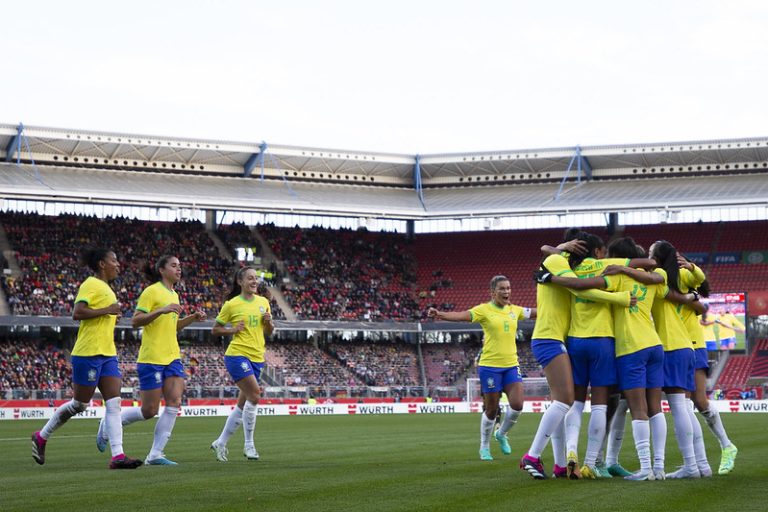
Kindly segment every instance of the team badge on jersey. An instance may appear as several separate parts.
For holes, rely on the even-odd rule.
[[[89,369],[87,377],[89,382],[95,382],[97,373],[95,369]]]
[[[261,314],[264,314],[266,311],[265,307],[261,306],[260,307],[259,309]]]
[[[157,371],[154,375],[156,383],[161,383],[162,381],[162,376],[161,372]]]

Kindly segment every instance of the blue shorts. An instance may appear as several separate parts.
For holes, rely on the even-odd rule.
[[[706,341],[706,350],[709,351],[717,351],[718,349],[718,345],[716,340],[712,340],[710,341]]]
[[[115,356],[71,356],[72,374],[72,379],[74,383],[83,386],[97,386],[101,377],[114,377],[121,378],[117,357]]]
[[[265,363],[263,362],[254,362],[243,356],[225,356],[224,358],[226,367],[234,382],[236,382],[253,374],[258,382]]]
[[[706,348],[698,348],[694,350],[695,356],[695,368],[696,370],[700,369],[704,369],[709,370],[708,355]]]
[[[483,366],[478,366],[478,375],[483,393],[501,393],[507,385],[517,382],[522,382],[522,378],[520,374],[518,366],[503,368]]]
[[[614,338],[607,337],[580,338],[568,336],[567,351],[570,357],[573,372],[574,384],[579,386],[608,387],[616,384],[617,380],[616,373],[615,342]]]
[[[730,338],[725,338],[720,340],[720,348],[723,349],[731,349],[735,348],[736,341],[736,337],[728,337]]]
[[[656,345],[633,353],[618,357],[616,360],[618,373],[619,389],[623,391],[629,389],[642,388],[646,389],[661,388],[664,383],[664,353],[662,345]]]
[[[548,339],[532,339],[531,344],[532,352],[538,363],[543,369],[555,358],[561,354],[567,354],[568,353],[564,343],[558,340]]]
[[[163,387],[164,380],[170,377],[186,377],[181,361],[177,359],[166,365],[159,365],[148,363],[137,363],[137,372],[139,376],[140,386],[140,390],[145,391]]]
[[[664,381],[663,386],[666,388],[680,388],[691,392],[695,391],[694,372],[695,374],[694,364],[695,358],[693,349],[687,348],[675,350],[664,352]]]

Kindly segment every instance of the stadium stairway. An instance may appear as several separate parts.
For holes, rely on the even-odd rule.
[[[763,339],[758,341],[754,354],[754,359],[750,375],[751,378],[768,378],[768,339]]]
[[[212,230],[206,228],[206,232],[217,248],[221,256],[226,259],[230,261],[234,261],[233,255],[218,235]]]
[[[280,274],[286,276],[289,280],[289,284],[294,284],[289,274],[285,273],[285,268],[283,262],[276,257],[269,245],[255,226],[249,226],[250,231],[260,247],[260,252],[263,256],[262,265],[267,269],[274,262]],[[274,286],[269,288],[269,292],[282,311],[287,321],[297,321],[296,314],[288,303],[281,291],[279,286]]]

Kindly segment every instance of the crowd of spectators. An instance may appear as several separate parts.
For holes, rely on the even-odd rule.
[[[68,353],[60,348],[38,340],[21,340],[12,338],[0,344],[0,397],[4,391],[20,389],[53,390],[67,389],[71,388],[71,373]]]
[[[284,264],[295,285],[282,285],[281,290],[299,319],[348,320],[376,321],[389,320],[413,320],[419,318],[420,314],[413,287],[415,282],[415,261],[403,236],[383,233],[375,234],[364,231],[292,228],[282,228],[271,225],[258,226],[260,232],[274,253]]]
[[[453,343],[447,343],[441,344],[435,343],[422,346],[422,351],[428,380],[432,385],[441,386],[452,386],[456,381],[465,376],[472,367],[481,348],[479,344]]]
[[[387,343],[377,344],[354,342],[338,342],[328,344],[327,350],[332,355],[367,385],[372,386],[417,386],[421,385],[418,357],[415,346],[403,343],[391,344]]]
[[[364,382],[328,354],[310,343],[282,343],[280,344],[271,344],[266,354],[267,364],[276,369],[286,386],[348,386],[352,387],[364,385]]]
[[[189,310],[202,308],[210,315],[215,314],[231,279],[233,267],[231,261],[222,257],[200,222],[149,222],[120,218],[101,218],[71,215],[47,216],[14,212],[1,212],[0,218],[22,272],[19,278],[7,276],[3,279],[3,285],[11,311],[16,315],[67,316],[71,314],[78,287],[89,271],[78,262],[79,256],[85,246],[100,246],[114,249],[121,264],[121,273],[113,285],[126,317],[131,316],[138,296],[147,283],[141,268],[148,261],[153,263],[163,254],[177,255],[182,263],[183,277],[177,288],[182,306]]]

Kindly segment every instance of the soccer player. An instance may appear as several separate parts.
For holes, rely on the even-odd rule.
[[[123,452],[120,416],[120,398],[121,379],[114,340],[114,328],[121,311],[117,298],[109,283],[118,276],[120,265],[113,251],[102,248],[89,248],[82,251],[81,262],[93,271],[94,275],[89,277],[80,285],[73,310],[73,319],[80,322],[76,343],[72,351],[73,399],[56,409],[52,417],[41,430],[32,434],[32,456],[39,465],[45,464],[45,452],[47,441],[53,433],[73,416],[86,410],[97,386],[105,402],[106,409],[104,422],[105,430],[109,433],[112,458],[109,465],[110,469],[136,469],[143,461],[127,457]]]
[[[704,418],[708,426],[719,442],[721,449],[721,459],[718,473],[722,475],[732,471],[738,451],[737,447],[731,442],[726,432],[718,411],[710,406],[706,391],[707,379],[709,368],[707,350],[704,342],[703,329],[696,314],[703,312],[703,306],[693,302],[690,306],[683,306],[680,311],[683,321],[694,344],[695,364],[695,391],[692,396],[694,405]],[[678,262],[680,266],[680,290],[684,292],[695,290],[703,297],[709,297],[709,284],[703,271],[683,256],[678,253]],[[697,462],[702,477],[712,476],[712,471],[707,461],[701,428],[692,412],[693,419],[694,440]],[[664,248],[668,242],[660,241],[654,244],[659,251]],[[693,308],[698,307],[700,312]]]
[[[725,310],[719,319],[720,341],[720,350],[733,350],[736,346],[736,340],[735,333],[737,332],[742,333],[746,332],[744,326],[733,314],[729,309],[725,309]]]
[[[137,362],[137,370],[140,382],[141,407],[125,408],[122,413],[123,426],[139,421],[151,419],[158,414],[161,398],[165,399],[165,406],[155,426],[153,443],[144,463],[148,465],[169,466],[178,464],[166,458],[163,451],[171,435],[178,414],[185,385],[185,373],[181,362],[177,334],[193,322],[205,320],[206,314],[201,310],[179,319],[182,310],[177,293],[174,288],[181,279],[182,269],[179,259],[171,255],[164,255],[154,264],[148,263],[143,270],[152,284],[144,289],[140,295],[132,321],[134,329],[144,327]],[[108,437],[101,427],[97,435],[97,447],[102,451]]]
[[[702,326],[706,349],[709,352],[717,351],[719,346],[719,325],[720,315],[714,313],[710,313],[709,306],[705,305],[705,310],[700,319],[700,323]]]
[[[531,343],[534,356],[542,367],[550,389],[552,403],[543,415],[531,446],[521,461],[521,469],[525,470],[535,479],[545,478],[541,455],[548,441],[552,439],[554,459],[553,477],[581,478],[574,460],[569,466],[566,461],[564,422],[564,418],[574,401],[573,374],[565,343],[570,323],[570,306],[571,294],[583,299],[609,302],[624,307],[632,306],[636,300],[628,291],[614,294],[598,290],[588,290],[578,291],[557,286],[553,284],[539,283],[537,287],[537,317]],[[545,259],[542,265],[546,272],[563,277],[577,277],[570,267],[566,258],[559,254],[552,254]],[[578,250],[570,241],[557,247],[561,250],[574,253]]]
[[[499,406],[501,391],[505,392],[509,398],[509,403],[501,425],[494,435],[505,455],[511,454],[511,448],[506,434],[516,422],[523,408],[523,387],[519,367],[516,345],[517,324],[519,319],[536,317],[536,309],[521,307],[510,303],[510,294],[511,288],[509,279],[501,274],[492,278],[490,282],[491,301],[462,312],[444,312],[430,307],[428,311],[428,317],[440,320],[478,323],[482,326],[484,334],[483,348],[478,367],[478,374],[483,394],[484,411],[481,415],[481,426],[480,459],[485,461],[493,460],[490,450],[490,439]]]
[[[264,366],[265,336],[271,335],[274,329],[269,300],[263,296],[258,295],[260,282],[256,270],[249,267],[243,267],[236,272],[231,290],[216,319],[211,333],[215,336],[234,336],[225,353],[225,366],[240,390],[237,406],[231,412],[220,435],[210,446],[215,453],[218,461],[227,462],[228,458],[227,442],[242,422],[245,437],[244,456],[249,460],[258,460],[259,456],[254,443],[254,437],[257,409],[261,391],[258,381]]]

